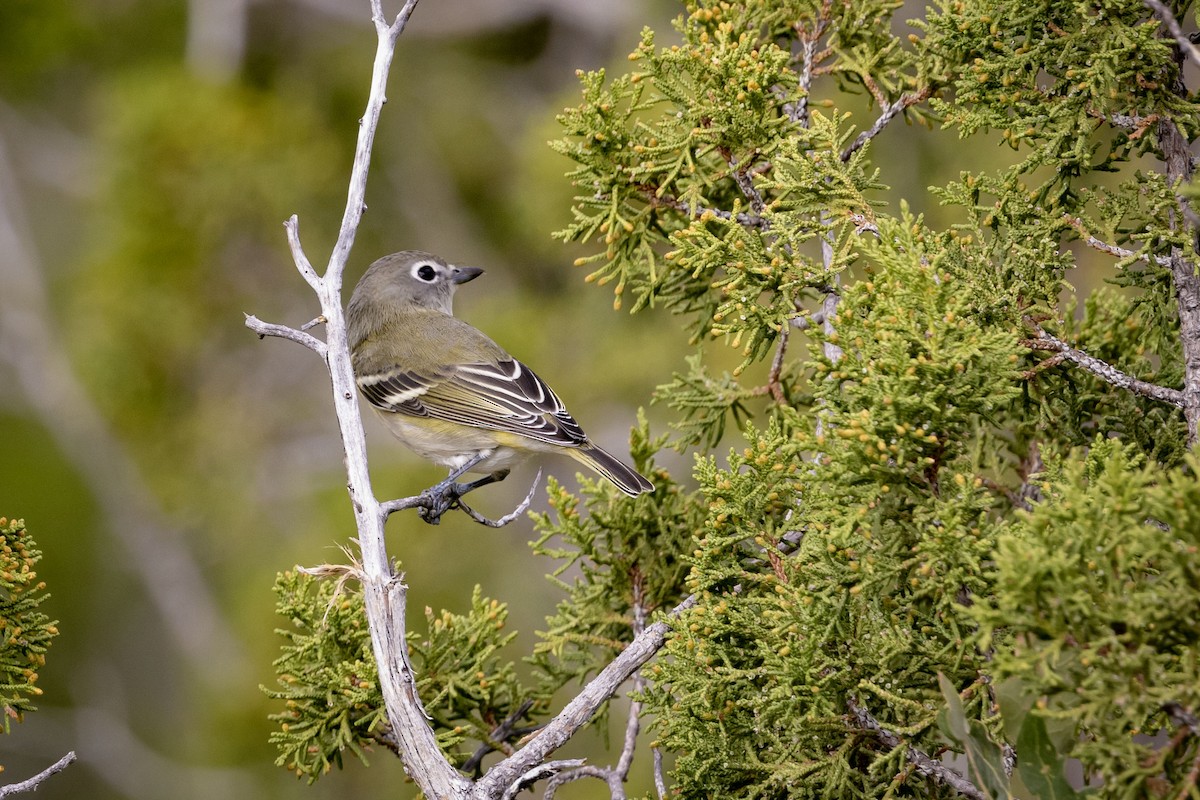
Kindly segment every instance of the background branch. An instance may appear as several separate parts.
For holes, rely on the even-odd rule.
[[[70,751],[56,762],[38,774],[26,780],[0,787],[0,798],[4,798],[14,794],[33,791],[37,790],[44,781],[65,769],[77,759],[74,751]]]
[[[906,759],[918,773],[931,779],[936,783],[944,784],[970,800],[988,800],[989,796],[962,775],[931,756],[910,745],[906,745],[898,735],[882,726],[879,722],[868,710],[857,703],[854,698],[848,698],[847,705],[852,718],[861,729],[870,733],[881,743],[888,748],[894,749],[903,745],[906,749]]]
[[[1181,391],[1140,380],[1095,357],[1091,356],[1050,334],[1038,326],[1036,339],[1023,341],[1024,345],[1032,349],[1056,352],[1060,354],[1067,360],[1080,366],[1110,384],[1159,401],[1165,402],[1180,408],[1184,408],[1184,397]]]
[[[1160,0],[1144,0],[1145,5],[1152,10],[1157,18],[1162,21],[1180,49],[1195,65],[1200,66],[1200,51],[1183,32],[1181,26],[1169,7]]]

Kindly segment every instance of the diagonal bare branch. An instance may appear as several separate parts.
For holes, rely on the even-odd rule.
[[[252,315],[246,314],[245,319],[246,327],[258,334],[261,339],[268,336],[286,339],[300,344],[312,350],[324,359],[328,351],[325,343],[308,334],[303,331],[279,324],[265,322]]]
[[[1180,49],[1195,65],[1200,66],[1200,51],[1183,31],[1178,21],[1169,7],[1160,0],[1143,0],[1144,3],[1165,26]]]
[[[0,798],[4,798],[17,793],[36,791],[44,781],[65,769],[77,759],[75,751],[70,751],[56,762],[38,774],[26,780],[11,784],[0,786]]]
[[[1131,250],[1107,243],[1090,234],[1085,228],[1083,222],[1080,218],[1070,215],[1064,215],[1063,220],[1079,233],[1082,241],[1090,247],[1118,258],[1136,258],[1147,263],[1152,262],[1169,268],[1172,264],[1171,258],[1166,256],[1159,256]]]
[[[840,154],[840,161],[846,162],[869,141],[881,133],[896,116],[911,106],[928,99],[932,92],[932,87],[926,87],[917,91],[903,94],[895,101],[884,106],[882,111],[871,128],[860,133],[856,139]]]
[[[611,662],[536,735],[523,748],[494,766],[476,785],[475,797],[495,797],[561,746],[592,717],[604,702],[664,645],[668,628],[668,622],[661,620],[648,626],[632,640],[622,653]],[[669,612],[669,617],[675,617],[695,604],[696,598],[693,594]]]
[[[898,735],[882,726],[876,718],[864,707],[858,704],[855,698],[851,697],[846,700],[851,717],[859,728],[872,734],[880,743],[889,748],[906,747],[906,759],[918,773],[937,783],[947,786],[970,800],[987,800],[988,795],[968,779],[939,760],[910,745],[906,745]]]
[[[1115,386],[1152,399],[1168,403],[1179,408],[1184,408],[1183,391],[1162,386],[1138,379],[1097,358],[1093,357],[1050,334],[1039,326],[1035,326],[1037,338],[1022,341],[1023,345],[1031,349],[1059,353],[1067,360],[1080,366],[1105,381]]]

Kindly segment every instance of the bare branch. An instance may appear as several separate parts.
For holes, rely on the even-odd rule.
[[[961,774],[932,757],[911,745],[906,745],[898,735],[882,726],[867,709],[859,705],[855,698],[851,697],[846,701],[852,719],[859,728],[870,733],[884,746],[894,749],[904,745],[906,749],[906,759],[918,773],[939,784],[947,786],[970,800],[987,800],[988,795]]]
[[[384,20],[381,0],[371,0],[372,18],[376,28],[378,41],[367,108],[361,121],[346,205],[338,238],[323,279],[340,293],[343,272],[363,213],[366,209],[365,194],[370,158],[379,117],[386,100],[386,83],[397,39],[404,30],[418,0],[407,0],[393,23],[389,27]]]
[[[1078,365],[1105,381],[1115,386],[1149,398],[1183,408],[1184,402],[1182,391],[1143,381],[1125,373],[1113,366],[1070,345],[1045,331],[1039,326],[1035,326],[1037,339],[1021,341],[1023,345],[1032,349],[1060,353],[1069,361]]]
[[[293,214],[284,224],[288,242],[295,266],[301,275],[314,291],[320,292],[321,279],[316,272],[304,251],[299,238],[299,224],[298,217]]]
[[[659,800],[666,800],[667,794],[667,790],[664,778],[663,756],[659,747],[652,747],[654,781],[657,796]]]
[[[1179,48],[1195,65],[1200,66],[1200,52],[1183,31],[1178,21],[1168,6],[1160,0],[1143,0],[1144,4],[1153,11],[1155,16],[1164,24]]]
[[[493,767],[476,785],[476,797],[492,797],[501,793],[500,788],[510,786],[530,769],[556,750],[587,722],[607,699],[663,646],[668,629],[667,621],[660,621],[647,627],[628,644],[623,652],[595,676],[574,699],[531,740],[522,748]],[[695,595],[688,597],[671,611],[669,615],[675,617],[696,603]]]
[[[827,339],[835,332],[832,320],[836,312],[836,308],[841,296],[834,290],[830,290],[826,295],[822,303],[821,311],[823,330],[827,338],[823,345],[824,355],[833,363],[839,361],[843,354],[842,348]],[[827,245],[827,240],[823,238],[822,243],[823,251]],[[827,260],[826,266],[830,265]]]
[[[1085,228],[1083,222],[1080,218],[1070,215],[1064,215],[1063,220],[1078,232],[1083,242],[1092,248],[1119,258],[1134,258],[1146,262],[1152,262],[1162,266],[1171,267],[1171,257],[1153,255],[1130,250],[1107,243],[1090,234]]]
[[[585,759],[568,759],[557,761],[549,762],[533,768],[526,773],[503,794],[501,800],[511,800],[524,789],[545,778],[553,777],[566,770],[585,766]]]
[[[475,521],[488,527],[497,528],[503,527],[514,521],[527,511],[532,502],[542,476],[542,471],[540,467],[526,496],[513,511],[495,520],[490,519],[475,511],[460,500],[457,505]]]
[[[532,699],[527,699],[488,734],[487,739],[479,746],[471,757],[461,768],[463,772],[468,773],[477,772],[481,766],[483,758],[493,751],[501,750],[508,738],[517,732],[516,724],[527,716],[534,703]]]
[[[814,70],[817,60],[817,46],[829,23],[828,14],[831,5],[828,1],[824,3],[820,18],[812,31],[798,29],[799,39],[801,46],[801,68],[799,72],[799,85],[803,93],[796,103],[784,109],[789,119],[807,130],[809,126],[809,100]]]
[[[544,796],[544,800],[553,800],[558,788],[567,783],[585,778],[596,778],[604,781],[610,785],[610,793],[611,787],[609,771],[592,766],[581,765],[578,768],[563,772],[552,777],[547,786]],[[624,800],[624,790],[618,787],[618,793],[612,796],[609,800]]]
[[[283,325],[263,322],[254,315],[245,314],[245,326],[258,334],[261,339],[268,336],[283,338],[300,344],[312,350],[323,358],[327,355],[327,348],[325,343],[302,331]]]
[[[0,786],[0,798],[4,798],[14,794],[37,790],[44,781],[65,769],[77,759],[75,751],[70,751],[56,762],[38,774],[24,781],[16,783]]]
[[[690,217],[700,217],[707,213],[722,219],[734,221],[745,227],[765,230],[769,225],[768,221],[759,215],[742,212],[735,214],[725,210],[706,207],[698,204],[694,205],[670,195],[659,196],[653,186],[643,186],[642,190],[647,200],[652,206],[672,208],[681,212]]]
[[[766,209],[766,204],[761,194],[755,186],[747,168],[742,167],[729,149],[724,147],[719,147],[718,150],[728,165],[732,176],[739,189],[747,199],[756,215],[762,215]],[[769,223],[764,219],[763,229],[769,228]]]
[[[931,87],[926,87],[918,91],[906,93],[902,95],[894,102],[884,105],[880,115],[870,129],[862,132],[856,138],[840,155],[840,161],[846,162],[869,141],[879,134],[897,115],[909,107],[928,99],[932,92]]]
[[[617,765],[609,770],[619,782],[624,783],[627,779],[633,760],[640,728],[640,718],[643,704],[637,700],[633,700],[630,705],[623,746]],[[634,575],[633,590],[634,594],[632,608],[634,618],[632,628],[635,638],[645,629],[646,613],[641,572]],[[644,690],[646,682],[639,669],[633,673],[633,686],[635,693]]]

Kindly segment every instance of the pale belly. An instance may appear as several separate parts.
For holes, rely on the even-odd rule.
[[[509,470],[531,456],[537,450],[551,450],[551,447],[530,439],[443,422],[431,429],[427,420],[418,425],[412,423],[408,417],[396,413],[379,412],[380,417],[391,433],[407,447],[422,457],[451,471],[455,470],[479,454],[487,454],[482,461],[471,468],[470,472],[488,474]],[[519,439],[522,446],[521,451],[496,442],[498,436]]]

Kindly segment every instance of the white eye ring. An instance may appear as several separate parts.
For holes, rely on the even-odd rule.
[[[422,262],[414,265],[412,273],[416,278],[424,282],[431,283],[436,280],[438,274],[438,270],[436,265],[429,262]]]

